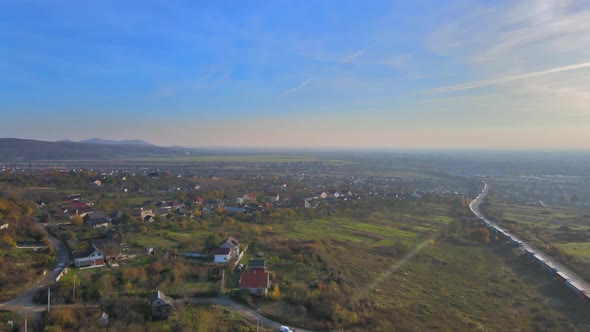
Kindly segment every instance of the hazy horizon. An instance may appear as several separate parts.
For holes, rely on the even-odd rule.
[[[0,3],[0,107],[3,117],[0,127],[1,136],[50,141],[98,138],[113,140],[139,139],[161,146],[249,148],[284,148],[430,150],[494,150],[583,151],[590,149],[590,5],[577,1],[420,1],[408,3],[342,1],[335,5],[331,0],[306,3],[288,1],[230,2],[155,1],[82,3],[8,0]]]

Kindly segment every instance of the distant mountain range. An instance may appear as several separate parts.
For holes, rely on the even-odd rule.
[[[77,141],[77,143],[101,144],[106,145],[133,145],[152,146],[156,146],[156,145],[140,140],[119,140],[121,141],[113,140],[109,140],[98,138],[93,138],[87,140]],[[67,139],[58,141],[59,142],[65,142],[76,143],[76,141],[68,140]]]
[[[25,162],[37,160],[121,160],[139,158],[161,158],[182,156],[186,154],[186,150],[178,148],[173,148],[159,147],[143,141],[112,141],[96,139],[80,142],[65,141],[53,142],[23,139],[7,138],[0,138],[0,163],[5,162],[16,161]]]

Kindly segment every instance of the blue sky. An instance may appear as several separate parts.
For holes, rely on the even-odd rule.
[[[267,1],[47,1],[3,0],[0,5],[0,136],[48,140],[100,138],[117,139],[143,139],[160,145],[231,146],[444,148],[589,149],[590,142],[590,5],[581,1]]]

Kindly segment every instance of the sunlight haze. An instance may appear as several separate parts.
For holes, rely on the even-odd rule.
[[[589,149],[590,134],[590,6],[584,1],[304,1],[103,1],[97,2],[8,0],[0,2],[0,136],[54,141],[63,139],[80,140],[96,137],[107,139],[140,139],[162,146],[217,147],[297,147],[376,148]]]

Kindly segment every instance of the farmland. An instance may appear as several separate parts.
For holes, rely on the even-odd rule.
[[[559,329],[589,327],[590,320],[584,319],[586,309],[575,299],[564,293],[558,284],[538,274],[537,268],[525,262],[518,252],[500,243],[483,246],[472,243],[439,238],[438,232],[426,233],[415,225],[424,223],[425,215],[418,220],[407,214],[404,222],[395,222],[395,218],[377,225],[372,217],[365,223],[350,224],[338,218],[318,221],[312,220],[299,223],[288,231],[286,237],[278,236],[277,241],[267,241],[269,246],[276,242],[295,247],[297,242],[314,249],[310,256],[288,260],[280,256],[279,261],[272,269],[290,280],[285,289],[288,301],[297,303],[289,288],[296,289],[300,285],[322,278],[340,292],[344,292],[358,321],[358,328],[369,326],[375,330],[405,330],[442,329],[455,330],[478,329],[542,329],[546,326]],[[287,318],[293,308],[286,304],[266,303],[260,307],[274,316]],[[293,324],[304,324],[304,320],[313,319],[313,315],[293,321]],[[445,215],[430,214],[430,220],[444,219]],[[327,280],[336,281],[337,287]],[[570,310],[561,310],[563,305]],[[445,228],[445,222],[438,225]]]
[[[0,175],[0,193],[39,206],[26,210],[69,243],[72,250],[85,251],[93,241],[104,243],[109,232],[103,227],[94,227],[87,215],[98,214],[121,236],[121,243],[105,249],[109,251],[107,265],[100,268],[72,270],[51,288],[54,305],[99,303],[117,328],[133,330],[147,326],[154,329],[206,329],[210,320],[220,320],[220,330],[242,326],[245,331],[255,328],[236,312],[205,304],[194,305],[199,299],[224,296],[261,310],[263,315],[285,324],[317,330],[454,330],[570,330],[590,328],[585,306],[523,257],[519,250],[499,240],[475,240],[471,235],[479,226],[468,209],[469,198],[481,189],[478,179],[401,166],[383,160],[366,162],[355,159],[338,164],[339,155],[307,161],[260,160],[255,154],[254,159],[206,161],[173,161],[170,168],[159,168],[162,162],[138,169],[121,169],[9,172]],[[495,201],[487,209],[517,230],[533,226],[542,234],[574,234],[585,231],[585,215],[573,207],[543,207]],[[240,287],[241,271],[213,263],[213,251],[230,235],[238,240],[244,266],[252,259],[264,260],[271,281],[267,296],[252,295]],[[156,289],[178,301],[173,314],[165,321],[153,320],[145,301]],[[72,309],[68,326],[75,329],[96,326],[95,314]],[[588,248],[570,238],[556,244],[556,248],[581,257]],[[186,320],[192,316],[203,317],[200,325]],[[22,266],[29,257],[10,258]],[[46,317],[49,328],[60,318]],[[36,298],[41,304],[47,297],[42,291]],[[13,238],[26,239],[18,231]],[[202,258],[183,258],[188,253]]]

